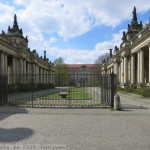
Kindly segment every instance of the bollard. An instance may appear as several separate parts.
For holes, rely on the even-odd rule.
[[[121,109],[120,96],[116,94],[114,97],[114,110],[120,111]]]

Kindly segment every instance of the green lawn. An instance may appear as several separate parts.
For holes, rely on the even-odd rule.
[[[79,100],[90,99],[91,98],[89,93],[88,93],[87,89],[83,87],[84,88],[71,88],[68,90],[68,94],[67,98],[61,98],[61,96],[59,96],[59,92],[54,93],[49,95],[43,98],[46,99],[55,99],[53,100],[58,99],[74,99]]]

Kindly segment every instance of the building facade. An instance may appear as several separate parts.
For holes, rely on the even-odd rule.
[[[39,57],[36,51],[36,50],[31,51],[28,47],[28,40],[27,36],[25,37],[24,37],[22,29],[19,28],[16,15],[14,15],[14,20],[13,25],[11,28],[9,25],[8,30],[6,34],[3,30],[0,36],[0,74],[3,75],[8,75],[8,82],[9,84],[22,83],[32,83],[30,82],[39,83],[45,83],[52,82],[50,76],[52,73],[53,68],[53,64],[46,58],[46,51],[44,51],[44,55],[43,57]],[[34,79],[33,77],[34,75],[38,76]],[[32,77],[32,82],[31,80]]]
[[[142,22],[138,23],[136,9],[136,7],[134,7],[133,12],[133,17],[130,25],[128,23],[127,32],[123,32],[122,41],[122,42],[119,49],[116,45],[114,49],[114,54],[113,56],[112,49],[110,49],[110,57],[105,60],[105,58],[102,62],[102,73],[105,74],[109,74],[113,72],[118,75],[117,76],[117,81],[123,88],[125,85],[129,85],[134,84],[138,86],[145,85],[150,86],[150,22],[148,23],[143,27]]]
[[[69,74],[71,83],[78,86],[86,86],[84,85],[89,86],[93,84],[94,83],[89,82],[91,81],[93,82],[95,78],[96,76],[97,78],[98,72],[97,74],[99,68],[98,68],[96,64],[67,64],[68,71],[68,75]]]
[[[95,74],[96,70],[96,64],[67,64],[68,70],[70,75],[71,74]]]

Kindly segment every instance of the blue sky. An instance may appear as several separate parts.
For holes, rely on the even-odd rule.
[[[142,21],[143,25],[149,21],[150,13],[150,0],[138,0],[134,1],[128,0],[75,0],[10,0],[0,0],[0,30],[7,31],[8,25],[13,26],[13,21],[14,13],[16,13],[18,21],[19,27],[23,29],[24,36],[28,35],[29,42],[29,46],[31,50],[35,49],[40,56],[43,56],[43,51],[46,50],[47,52],[47,57],[53,62],[56,58],[60,57],[64,58],[65,63],[94,63],[98,56],[108,52],[108,49],[113,48],[115,45],[120,46],[122,36],[122,32],[127,29],[127,25],[132,21],[132,15],[133,7],[136,6],[137,10],[138,21]]]

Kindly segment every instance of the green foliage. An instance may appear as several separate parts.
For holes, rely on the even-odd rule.
[[[64,64],[64,61],[62,57],[58,57],[60,58],[56,58],[54,61],[54,66],[60,64]]]
[[[150,88],[144,87],[140,88],[135,89],[135,93],[139,95],[142,95],[144,97],[150,97]]]
[[[55,59],[54,63],[54,67],[55,79],[56,85],[63,85],[67,82],[68,78],[68,68],[66,64],[65,65],[64,61],[62,57],[58,57],[60,58]]]
[[[133,84],[134,85],[127,85],[124,89],[119,87],[118,90],[121,91],[129,93],[132,93],[143,96],[144,97],[150,97],[150,87],[143,87],[145,86],[138,88],[137,87],[137,86]]]
[[[89,95],[88,91],[84,88],[69,88],[71,89],[67,89],[68,94],[70,94],[65,98],[71,100],[77,99],[76,100],[78,99],[79,100],[86,100],[90,98]],[[52,99],[53,100],[58,99],[62,99],[60,95],[59,94],[60,91],[58,91],[56,92],[51,94],[43,98],[46,99]],[[61,91],[64,91],[62,88]]]

